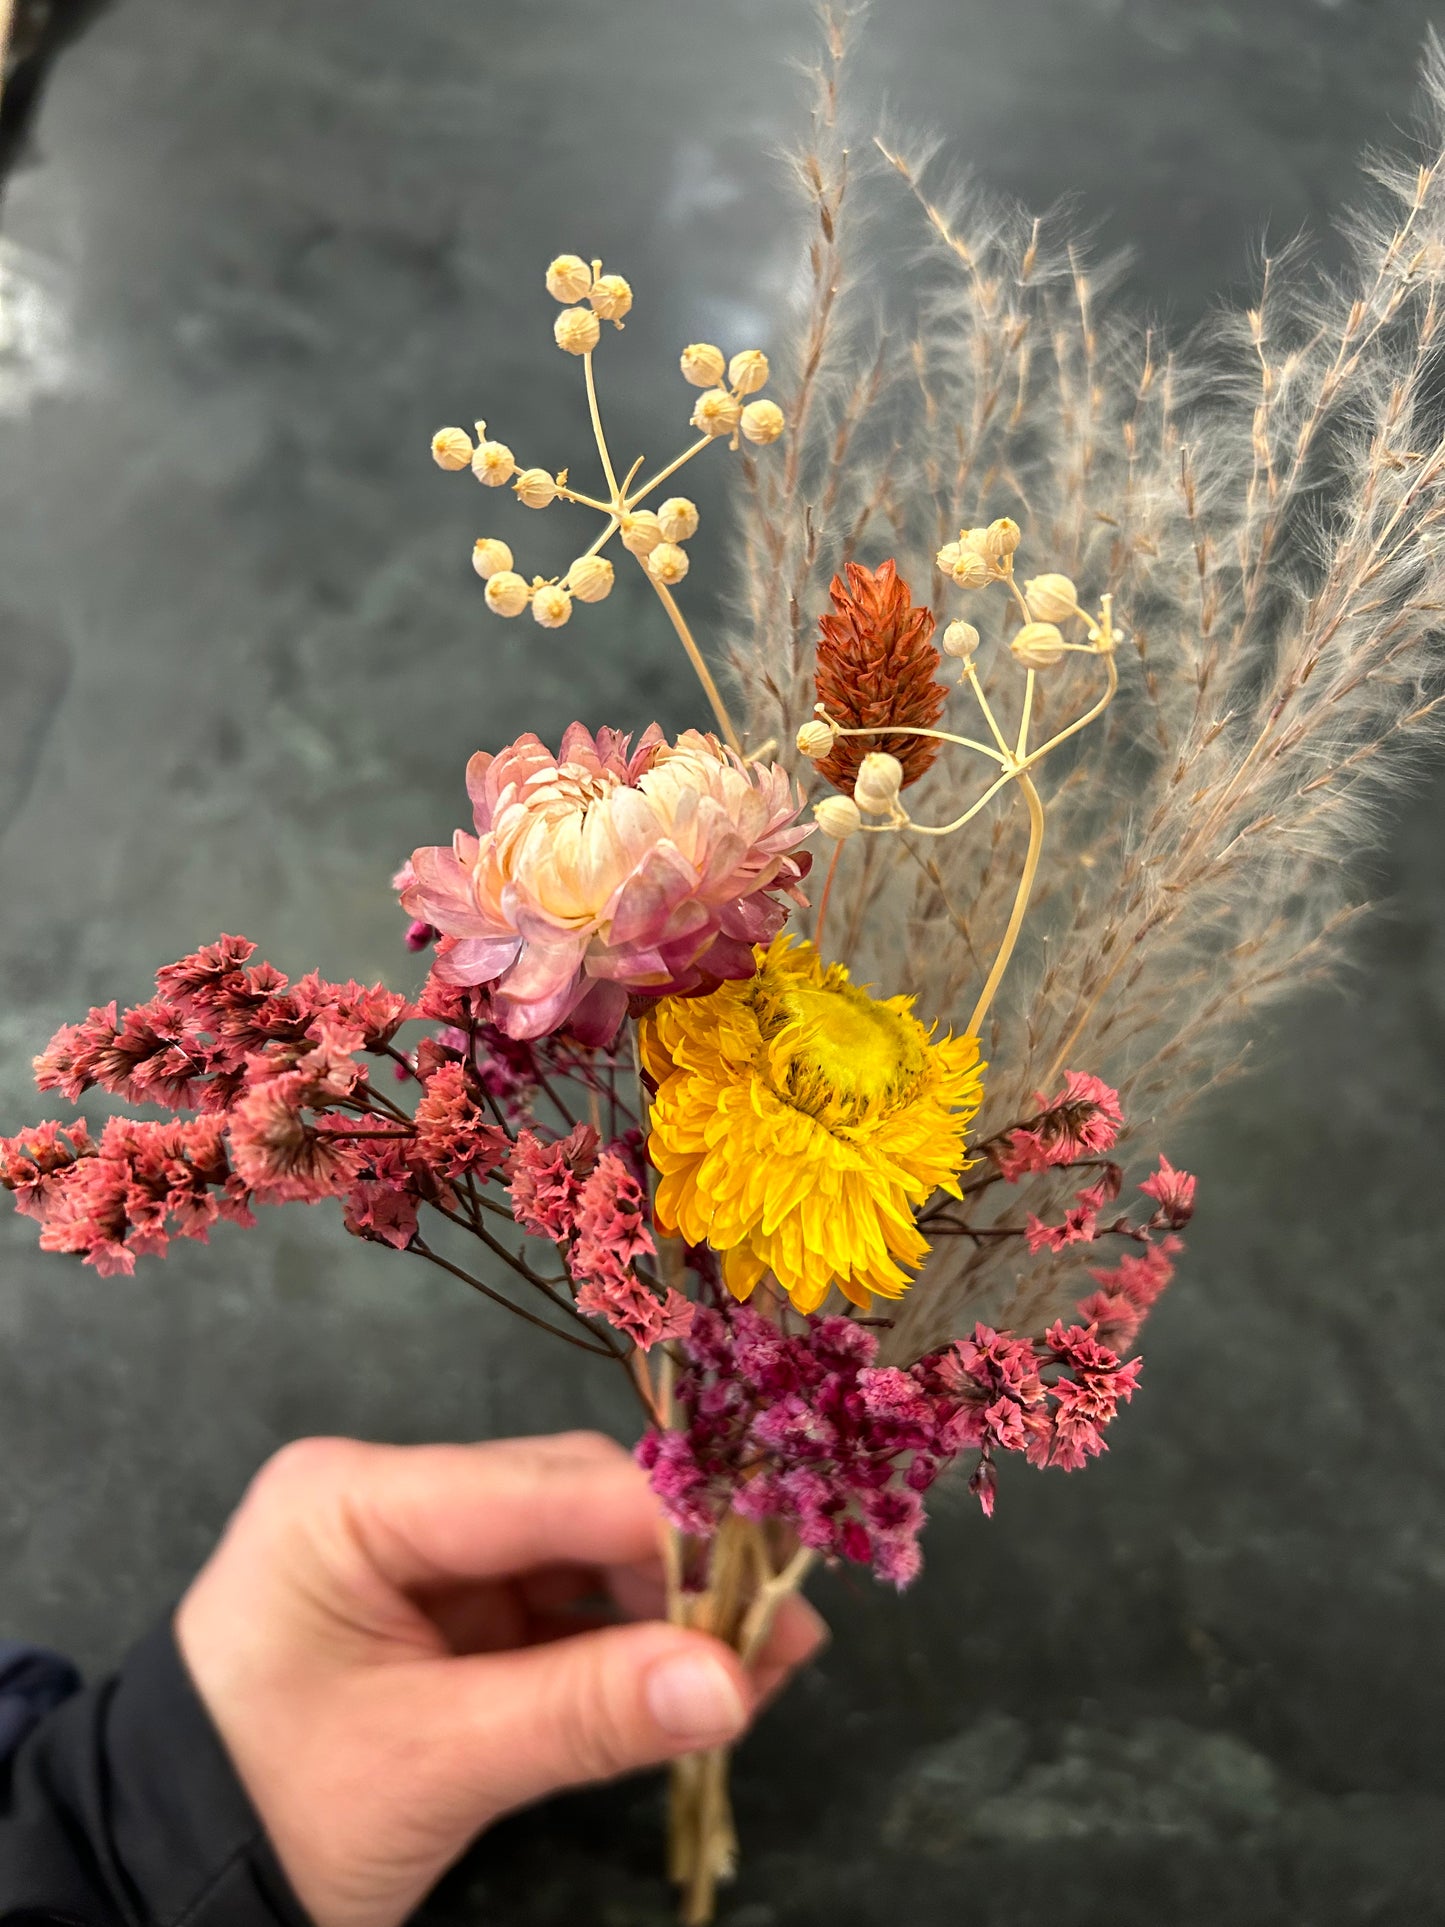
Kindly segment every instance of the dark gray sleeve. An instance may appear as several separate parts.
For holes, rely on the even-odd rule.
[[[23,1922],[62,1922],[95,1927],[309,1927],[189,1677],[167,1622],[136,1647],[115,1676],[76,1693],[39,1721],[0,1768],[0,1921],[11,1927]]]

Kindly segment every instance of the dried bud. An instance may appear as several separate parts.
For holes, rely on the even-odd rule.
[[[1018,547],[1021,532],[1016,522],[1006,516],[992,521],[984,533],[983,552],[992,561],[999,562],[1012,555]]]
[[[532,594],[532,612],[537,623],[546,628],[559,628],[569,620],[572,609],[572,602],[567,590],[556,584],[538,586]]]
[[[935,557],[936,565],[942,573],[951,576],[962,558],[964,552],[960,542],[949,542],[938,550]]]
[[[897,806],[903,779],[903,769],[898,759],[885,752],[870,752],[862,761],[854,784],[853,797],[858,807],[870,815],[890,816]]]
[[[749,403],[742,411],[741,422],[742,433],[751,442],[761,445],[771,444],[784,433],[785,419],[782,410],[777,403],[769,399],[761,399]]]
[[[553,502],[557,494],[557,483],[545,469],[533,467],[524,471],[518,476],[514,485],[516,494],[523,504],[534,509],[543,509]]]
[[[600,335],[600,323],[597,314],[588,308],[574,307],[563,310],[554,323],[554,338],[559,348],[573,355],[583,355],[592,351],[597,345]]]
[[[513,553],[505,542],[495,538],[479,538],[474,545],[473,556],[473,566],[477,574],[487,580],[513,568]]]
[[[961,549],[987,558],[988,529],[981,527],[975,527],[960,531],[959,540]]]
[[[951,573],[954,583],[966,590],[981,587],[996,579],[996,573],[992,565],[978,552],[965,547],[961,551],[958,559]]]
[[[473,444],[469,435],[459,427],[446,427],[439,430],[432,439],[431,450],[433,458],[439,467],[451,471],[457,471],[466,467],[472,459]]]
[[[503,570],[491,576],[486,585],[485,598],[493,612],[506,617],[516,616],[526,607],[530,593],[526,581],[518,574],[510,570]]]
[[[978,649],[981,639],[979,630],[972,624],[961,620],[954,620],[946,626],[942,639],[942,648],[945,653],[965,662],[971,659]]]
[[[832,749],[836,733],[834,725],[820,718],[804,723],[797,732],[796,747],[801,754],[813,760],[826,756]]]
[[[471,458],[472,471],[478,480],[489,487],[503,486],[513,475],[516,465],[513,453],[508,446],[493,440],[483,440],[477,446]]]
[[[600,320],[612,321],[619,326],[633,305],[633,294],[629,284],[621,275],[603,274],[594,279],[587,298]]]
[[[613,564],[603,556],[592,554],[574,561],[567,573],[566,586],[575,599],[588,603],[600,602],[611,592],[614,582]]]
[[[678,583],[686,576],[689,566],[689,559],[685,550],[676,544],[664,540],[655,545],[647,557],[647,568],[654,579],[668,586]]]
[[[548,292],[560,302],[569,304],[580,301],[587,295],[592,283],[592,271],[588,264],[575,254],[562,254],[555,258],[547,270],[546,285]]]
[[[1060,631],[1053,623],[1036,621],[1025,624],[1011,640],[1010,648],[1017,661],[1026,668],[1036,670],[1049,668],[1060,660],[1064,651],[1064,641]]]
[[[688,383],[701,388],[709,388],[721,382],[726,366],[725,358],[715,345],[703,343],[695,343],[685,347],[680,358],[681,371]]]
[[[815,822],[825,835],[839,841],[845,840],[855,834],[862,826],[859,808],[852,798],[841,794],[824,796],[815,804],[813,812]]]
[[[1024,586],[1024,593],[1030,612],[1038,621],[1060,623],[1077,613],[1077,592],[1074,582],[1064,574],[1046,573],[1027,581]]]
[[[699,525],[699,515],[695,504],[687,498],[673,497],[665,500],[660,506],[657,513],[662,535],[668,542],[678,543],[687,541],[696,533]]]
[[[755,393],[766,385],[770,372],[768,360],[762,351],[754,349],[742,351],[732,357],[727,369],[728,381],[737,394],[746,395]]]
[[[620,538],[624,548],[637,557],[645,558],[664,540],[659,518],[653,511],[637,510],[624,515],[621,522]]]
[[[691,424],[704,434],[714,437],[730,436],[736,431],[742,414],[741,404],[725,387],[710,388],[701,395],[690,418]]]

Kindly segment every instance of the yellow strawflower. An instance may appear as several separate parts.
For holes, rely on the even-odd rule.
[[[852,983],[842,964],[824,965],[813,947],[781,936],[758,954],[758,974],[698,998],[663,998],[641,1022],[643,1061],[656,1086],[648,1151],[660,1174],[655,1207],[659,1228],[718,1251],[729,1290],[741,1300],[770,1270],[801,1312],[816,1310],[834,1283],[858,1306],[900,1295],[929,1249],[913,1214],[939,1188],[957,1197],[965,1132],[983,1096],[978,1041],[973,1037],[932,1039],[905,996],[879,1000]]]

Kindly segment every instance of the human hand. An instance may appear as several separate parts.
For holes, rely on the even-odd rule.
[[[751,1676],[718,1640],[665,1624],[657,1505],[640,1470],[612,1440],[583,1432],[470,1446],[386,1447],[339,1439],[303,1439],[265,1465],[176,1613],[175,1632],[186,1665],[301,1902],[319,1927],[396,1927],[479,1832],[500,1815],[566,1786],[604,1779],[737,1738],[759,1706],[826,1638],[821,1618],[799,1597],[789,1599]]]

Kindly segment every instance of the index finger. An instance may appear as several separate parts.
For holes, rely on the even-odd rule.
[[[402,1591],[457,1581],[497,1579],[547,1566],[570,1565],[598,1568],[641,1566],[657,1555],[660,1526],[658,1507],[645,1475],[623,1448],[598,1433],[572,1433],[549,1438],[515,1439],[474,1445],[382,1446],[329,1440],[324,1462],[312,1467],[311,1498],[325,1497],[337,1510],[340,1522],[371,1568]]]

